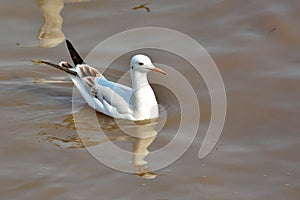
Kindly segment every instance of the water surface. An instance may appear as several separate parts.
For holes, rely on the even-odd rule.
[[[300,5],[297,0],[279,1],[248,1],[244,0],[182,1],[94,1],[88,2],[52,1],[49,8],[49,1],[38,1],[28,0],[19,2],[3,0],[1,6],[0,51],[1,55],[0,96],[1,115],[0,166],[0,199],[173,199],[300,199],[300,161],[299,157],[300,145],[299,127],[300,93],[298,88],[300,81],[299,59]],[[63,40],[64,36],[71,38],[84,57],[100,42],[112,35],[129,29],[146,26],[155,26],[173,29],[189,35],[205,47],[216,63],[223,77],[228,97],[228,109],[225,127],[219,142],[213,152],[203,160],[198,159],[197,154],[210,118],[210,107],[209,95],[204,82],[197,76],[190,76],[189,80],[196,89],[200,103],[201,115],[200,129],[197,138],[187,152],[173,164],[156,172],[156,178],[149,180],[142,178],[139,173],[133,174],[122,173],[111,169],[98,162],[83,148],[77,134],[72,113],[72,84],[63,73],[47,67],[32,65],[27,59],[44,59],[56,62],[69,59]],[[158,136],[148,148],[154,150],[168,143],[172,138],[178,122],[179,112],[175,109],[171,110],[172,116],[164,127],[166,134]],[[113,79],[128,70],[121,65],[128,62],[125,56],[115,63],[118,70],[107,71],[106,77]],[[131,150],[129,139],[115,128],[112,136],[122,148]],[[165,102],[172,94],[165,94],[163,88],[154,87],[160,101],[166,103],[172,108],[177,108],[176,100]],[[61,15],[52,27],[46,27],[42,12],[56,10],[47,15],[49,20],[52,14]],[[168,62],[186,74],[191,74],[190,69],[185,63],[175,59]],[[152,52],[155,59],[161,59],[158,53]],[[90,111],[88,107],[83,105],[83,109]],[[83,127],[91,127],[83,122]],[[47,30],[55,31],[50,34]]]

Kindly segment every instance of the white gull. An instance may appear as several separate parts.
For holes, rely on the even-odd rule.
[[[98,70],[86,64],[74,48],[70,41],[66,40],[67,46],[75,66],[75,67],[64,61],[60,62],[58,65],[45,61],[39,60],[33,62],[46,64],[67,72],[69,76],[85,100],[91,107],[100,112],[114,118],[131,120],[136,121],[157,118],[159,114],[157,101],[154,93],[149,83],[148,84],[147,73],[150,71],[155,71],[163,74],[167,74],[164,71],[154,66],[150,58],[144,55],[139,54],[132,57],[130,63],[130,73],[132,81],[132,88],[128,87],[124,85],[107,80]]]

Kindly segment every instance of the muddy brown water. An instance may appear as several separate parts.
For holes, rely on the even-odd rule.
[[[298,0],[276,1],[269,0],[261,1],[232,0],[188,1],[167,0],[163,1],[95,1],[87,2],[73,1],[13,1],[3,0],[1,4],[0,37],[1,68],[0,81],[1,130],[0,149],[0,199],[6,199],[175,199],[300,199],[300,140],[299,127],[300,93],[299,89],[300,80],[299,55],[300,39],[300,4]],[[228,101],[228,112],[223,132],[217,145],[208,157],[199,161],[197,154],[210,118],[210,104],[208,91],[203,80],[196,76],[189,77],[198,95],[201,111],[200,130],[194,142],[185,154],[173,164],[153,173],[157,177],[149,180],[139,174],[118,172],[105,166],[92,157],[84,148],[77,134],[72,113],[72,84],[63,73],[45,66],[34,66],[26,60],[40,58],[56,62],[69,59],[65,46],[62,42],[65,36],[73,41],[84,57],[100,42],[112,35],[129,29],[146,26],[170,28],[186,34],[198,41],[210,54],[216,63],[224,80]],[[150,150],[160,148],[171,140],[180,114],[176,109],[178,105],[172,94],[164,93],[164,88],[154,87],[159,100],[169,105],[173,113],[165,125],[165,134],[151,141]],[[135,141],[119,133],[112,125],[107,125],[107,130],[113,129],[112,140],[120,140],[119,145],[128,150]],[[128,69],[121,68],[107,72],[106,76],[114,80]],[[180,68],[184,74],[191,74],[188,67],[179,67],[178,62],[174,60],[173,65]],[[48,20],[55,20],[49,24],[44,24],[42,11]],[[82,119],[81,123],[83,127],[90,127],[88,120]],[[120,59],[120,63],[128,63],[127,56]],[[110,121],[103,116],[98,115],[99,120]],[[159,58],[159,53],[151,52],[155,58]],[[87,105],[81,108],[91,112]],[[102,145],[94,141],[89,145]],[[111,155],[113,160],[119,155]],[[57,17],[61,9],[61,18]]]

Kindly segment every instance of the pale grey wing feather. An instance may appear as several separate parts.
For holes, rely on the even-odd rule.
[[[69,76],[72,80],[74,84],[78,89],[82,96],[89,105],[95,109],[99,110],[100,112],[104,112],[106,115],[107,113],[103,111],[105,111],[104,104],[99,101],[95,101],[95,98],[91,95],[90,91],[90,87],[83,81],[85,80],[79,77]]]
[[[85,64],[80,64],[76,66],[76,71],[80,77],[72,78],[72,79],[84,98],[90,106],[103,113],[117,118],[129,118],[131,114],[131,110],[129,103],[132,93],[132,89],[124,85],[116,83],[109,81],[96,69]]]
[[[128,113],[129,114],[131,109],[130,108],[129,101],[132,93],[132,89],[126,86],[116,83],[109,81],[103,77],[99,78],[101,77],[95,79],[95,85],[98,99],[104,103],[109,105],[113,108],[110,109],[115,113],[113,114],[124,114]]]
[[[105,114],[110,115],[110,113],[108,109],[104,106],[103,102],[100,101],[91,93],[92,89],[95,85],[95,79],[98,77],[103,77],[103,75],[96,69],[85,64],[78,64],[74,70],[79,75],[75,77],[70,75],[69,77],[70,77],[77,88],[87,103],[93,108]]]
[[[71,76],[70,77],[80,92],[82,96],[89,105],[90,106],[100,112],[113,117],[117,117],[115,113],[116,113],[115,108],[114,110],[112,106],[106,104],[105,100],[99,98],[91,95],[90,87],[85,80],[79,77],[75,77]]]

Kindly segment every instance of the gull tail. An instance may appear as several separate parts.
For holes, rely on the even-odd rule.
[[[69,40],[66,40],[67,47],[69,51],[71,57],[75,66],[79,64],[85,64],[84,60],[81,57],[72,44]]]
[[[68,63],[66,62],[62,62],[58,65],[47,61],[39,60],[30,60],[34,63],[39,64],[45,64],[51,66],[67,73],[71,75],[76,76],[78,75],[77,72],[72,70],[73,67]]]

